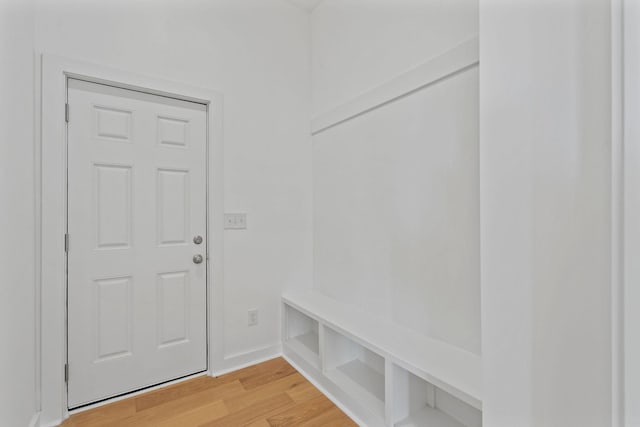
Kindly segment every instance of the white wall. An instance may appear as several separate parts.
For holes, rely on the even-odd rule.
[[[393,319],[399,324],[478,353],[480,349],[479,219],[478,150],[478,71],[476,67],[470,70],[316,135],[314,139],[314,222],[315,288],[332,297]]]
[[[480,295],[479,248],[478,67],[473,67],[381,107],[314,135],[314,288],[330,296],[392,319],[399,324],[474,352],[480,353]],[[473,1],[392,1],[325,0],[312,13],[313,94],[316,112],[321,112],[415,67],[473,37],[477,31],[477,3]]]
[[[482,259],[482,345],[485,387],[484,408],[485,426],[609,426],[611,389],[609,264],[610,139],[609,0],[481,0],[480,146]],[[249,212],[249,230],[225,234],[225,354],[234,355],[279,342],[278,302],[281,288],[311,281],[311,149],[308,136],[310,82],[308,18],[303,12],[278,0],[197,0],[177,1],[37,0],[35,42],[31,4],[24,0],[0,1],[1,111],[5,121],[0,129],[2,260],[0,296],[0,342],[11,343],[0,352],[0,414],[7,425],[25,425],[36,409],[34,393],[34,266],[33,199],[24,195],[33,193],[33,45],[37,50],[220,90],[225,94],[225,210]],[[476,2],[457,0],[453,13],[450,1],[384,0],[325,0],[312,14],[314,113],[325,111],[459,43],[477,32]],[[361,165],[371,177],[387,147],[380,138],[370,148],[354,120],[351,129],[333,128],[335,137],[316,142],[317,151],[316,186],[319,171],[332,172],[328,160],[335,157],[342,166]],[[376,114],[405,115],[433,101],[422,91],[424,98],[412,98]],[[261,308],[260,327],[246,328],[246,309]],[[340,206],[330,205],[326,214],[340,213]],[[420,155],[438,147],[427,143]],[[364,153],[372,162],[356,163]],[[347,146],[351,157],[339,157]]]
[[[0,275],[0,352],[0,424],[8,426],[26,426],[36,410],[35,379],[35,289],[34,268],[35,264],[34,227],[34,139],[33,135],[34,115],[34,11],[33,2],[24,0],[1,0],[0,5],[0,112],[1,121],[0,130]]]
[[[313,113],[318,114],[331,109],[426,61],[475,35],[478,30],[477,0],[325,0],[312,11]]]
[[[484,414],[486,426],[611,426],[610,216],[611,104],[609,0],[518,0],[512,1],[480,0],[480,150],[481,154],[482,330],[484,370]]]
[[[38,51],[217,90],[224,94],[225,211],[248,213],[248,230],[225,232],[224,283],[213,286],[224,286],[224,353],[227,358],[270,347],[277,351],[280,327],[280,297],[282,288],[311,281],[311,148],[308,130],[310,104],[308,15],[297,7],[279,0],[37,0],[36,47]],[[256,327],[247,327],[247,311],[254,308],[260,309],[260,324]],[[219,361],[219,366],[231,366],[229,362]]]

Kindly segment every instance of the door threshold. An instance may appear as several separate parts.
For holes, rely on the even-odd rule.
[[[83,412],[103,406],[156,390],[172,385],[203,376],[208,375],[208,370],[204,370],[199,372],[181,377],[176,379],[170,380],[146,387],[127,392],[98,401],[71,408],[68,411],[69,416]]]

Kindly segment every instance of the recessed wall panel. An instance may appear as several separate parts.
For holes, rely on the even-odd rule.
[[[127,248],[131,245],[132,209],[132,168],[128,166],[98,164],[94,166],[95,188],[95,221],[97,249],[117,249]]]
[[[164,146],[182,148],[187,147],[188,133],[188,126],[189,122],[187,120],[158,116],[158,133],[159,145]]]
[[[188,185],[189,177],[188,171],[180,170],[159,169],[157,175],[157,191],[158,241],[160,245],[167,245],[186,244],[189,225],[189,189]]]
[[[188,341],[187,331],[187,327],[189,284],[189,273],[185,270],[180,272],[163,273],[158,275],[157,291],[158,299],[158,339],[160,347],[182,343]]]
[[[113,108],[95,106],[96,128],[96,136],[102,139],[106,139],[124,142],[130,142],[131,138],[131,131],[132,119],[130,111],[121,110]]]
[[[131,355],[132,351],[132,330],[131,326],[132,314],[132,277],[126,277],[94,280],[95,292],[95,333],[97,348],[96,362],[109,359]]]
[[[407,328],[478,354],[481,348],[480,265],[478,105],[478,67],[474,66],[315,135],[313,147],[314,203],[314,288],[327,295],[386,317]]]

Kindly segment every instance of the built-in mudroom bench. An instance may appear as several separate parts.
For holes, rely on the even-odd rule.
[[[311,381],[321,388],[337,404],[361,425],[371,427],[381,426],[396,427],[420,426],[427,427],[478,427],[482,425],[481,372],[481,356],[399,326],[386,319],[372,315],[363,310],[312,291],[296,291],[283,294],[283,351],[286,359]]]

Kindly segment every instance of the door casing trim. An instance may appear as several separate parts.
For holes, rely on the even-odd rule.
[[[66,177],[67,141],[65,115],[65,104],[67,100],[67,79],[74,78],[199,103],[207,105],[207,245],[208,261],[207,266],[208,374],[212,375],[225,366],[223,318],[223,280],[224,218],[223,96],[217,91],[164,80],[43,53],[37,75],[40,79],[39,104],[36,120],[39,143],[36,148],[36,264],[36,294],[37,300],[36,317],[36,388],[41,414],[40,425],[56,425],[69,416],[66,385],[64,379],[64,366],[67,359],[66,296],[66,254],[64,250],[67,210]]]

